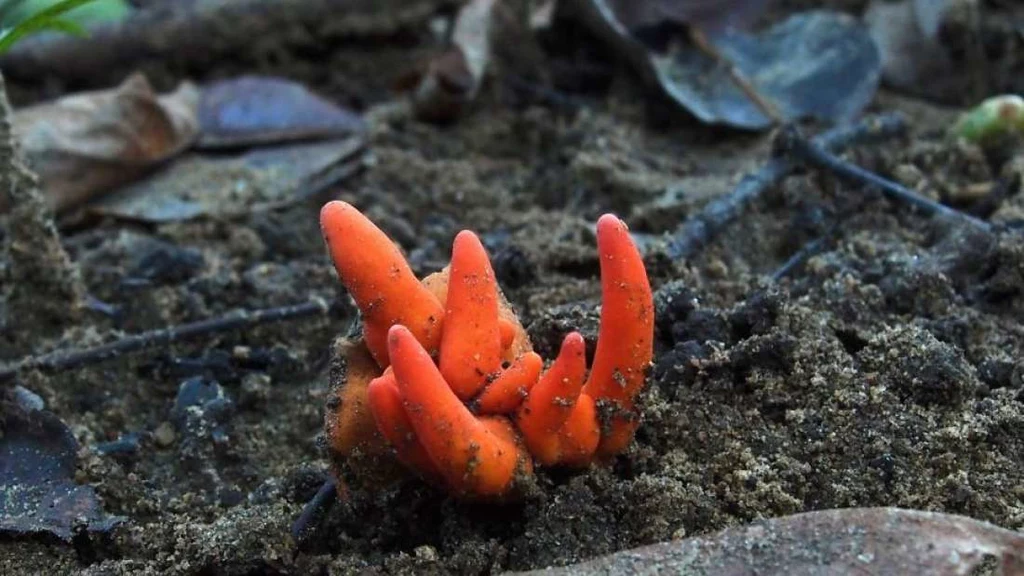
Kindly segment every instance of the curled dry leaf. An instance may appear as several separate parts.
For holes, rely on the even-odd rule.
[[[996,558],[1004,576],[1024,575],[1024,535],[983,522],[960,516],[890,508],[862,508],[820,511],[761,521],[723,531],[714,535],[657,544],[620,552],[572,566],[535,572],[546,576],[636,574],[699,574],[710,575],[769,574],[809,575],[824,574],[900,574],[969,575],[985,558]]]
[[[550,2],[530,12],[524,5],[493,0],[470,0],[462,6],[455,20],[448,47],[437,55],[422,69],[401,78],[397,88],[411,92],[412,109],[418,119],[434,122],[450,122],[462,116],[478,95],[488,73],[500,77],[504,75],[534,80],[543,75],[542,66],[545,56],[533,31],[549,26],[556,5]]]
[[[193,85],[186,83],[170,94],[162,96],[156,94],[144,76],[136,74],[130,77],[117,88],[68,96],[55,101],[15,111],[13,123],[30,166],[39,174],[44,194],[53,208],[59,211],[75,206],[137,178],[150,168],[178,154],[190,146],[200,133],[197,112],[199,92]]]
[[[491,37],[498,0],[472,0],[460,10],[456,19],[450,47],[431,61],[413,94],[414,109],[419,118],[434,121],[449,121],[460,115],[464,109],[475,97],[478,92],[491,57]]]

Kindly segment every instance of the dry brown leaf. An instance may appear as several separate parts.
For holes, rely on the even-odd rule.
[[[893,574],[968,575],[987,558],[993,558],[1004,576],[1024,576],[1024,535],[967,517],[893,508],[861,508],[820,511],[761,521],[729,529],[714,535],[652,545],[621,552],[572,566],[535,572],[546,576],[636,574],[703,574],[709,576],[759,574],[813,575],[828,574],[888,575]]]
[[[478,92],[491,57],[491,37],[498,0],[472,0],[459,11],[452,36],[452,46],[433,60],[421,80],[413,95],[414,108],[418,117],[433,121],[449,121],[459,116],[465,108],[475,97]]]
[[[197,115],[199,92],[192,84],[184,83],[173,93],[161,96],[156,94],[144,76],[136,73],[115,89],[70,95],[55,101],[19,110],[14,113],[13,124],[30,166],[39,174],[44,194],[53,208],[59,211],[78,205],[95,196],[114,190],[117,186],[136,179],[153,166],[173,157],[189,147],[199,135]]]
[[[450,122],[462,116],[477,97],[487,75],[497,78],[508,76],[537,81],[543,75],[542,66],[545,56],[534,34],[535,28],[542,28],[553,15],[554,4],[549,2],[547,10],[540,8],[532,13],[523,6],[515,6],[495,0],[469,0],[461,8],[456,16],[448,46],[419,69],[400,78],[396,88],[403,91],[411,91],[412,109],[418,119],[434,122]]]

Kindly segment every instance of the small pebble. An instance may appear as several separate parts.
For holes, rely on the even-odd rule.
[[[153,437],[158,446],[165,448],[171,445],[175,442],[176,435],[174,427],[170,422],[164,420],[153,432]]]
[[[248,373],[242,379],[239,400],[243,406],[262,406],[269,400],[271,391],[271,378],[267,374],[261,373]]]
[[[430,562],[436,562],[438,559],[438,555],[437,551],[434,547],[427,545],[418,546],[414,551],[415,557],[420,560]]]
[[[183,425],[187,418],[188,412],[191,407],[200,407],[205,409],[219,400],[226,400],[225,392],[218,382],[199,376],[185,379],[181,384],[172,410],[172,416],[179,425]]]
[[[126,276],[132,279],[149,281],[155,283],[173,283],[188,280],[200,272],[206,265],[205,258],[199,250],[192,248],[186,248],[158,239],[147,236],[132,236],[131,253],[133,257],[126,270]]]
[[[26,411],[33,411],[45,409],[45,402],[42,397],[28,389],[19,385],[14,388],[14,396],[16,403]]]
[[[720,259],[715,258],[709,262],[706,268],[706,272],[709,277],[713,279],[719,279],[726,278],[729,273],[729,269],[726,263]]]

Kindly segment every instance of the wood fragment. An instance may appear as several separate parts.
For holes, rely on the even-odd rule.
[[[286,2],[275,0],[205,0],[201,2],[170,2],[138,11],[122,22],[100,25],[92,29],[89,38],[42,36],[26,39],[0,58],[0,66],[12,81],[39,81],[50,78],[79,86],[107,86],[120,81],[130,73],[161,62],[193,68],[224,60],[232,54],[249,53],[258,48],[263,39],[278,37],[311,38],[311,42],[325,38],[365,37],[377,39],[399,33],[403,28],[427,22],[434,14],[462,3],[457,0],[297,0]]]

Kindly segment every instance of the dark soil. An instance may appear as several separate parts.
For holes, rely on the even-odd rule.
[[[963,514],[1013,529],[1024,529],[1024,243],[1018,229],[1024,209],[1018,171],[991,166],[980,153],[941,138],[954,112],[882,93],[873,110],[903,110],[912,120],[907,138],[855,149],[849,159],[1000,224],[1000,232],[984,234],[932,219],[826,175],[803,172],[771,190],[738,222],[690,262],[672,262],[664,255],[662,236],[765,161],[771,136],[737,135],[678,120],[656,129],[640,88],[628,74],[617,74],[601,93],[589,92],[579,109],[527,101],[500,83],[486,92],[474,112],[448,128],[422,124],[388,103],[369,108],[374,166],[338,190],[307,204],[229,221],[209,220],[144,228],[110,222],[66,234],[66,244],[92,296],[119,308],[116,318],[93,312],[58,341],[38,341],[35,350],[87,346],[112,338],[113,329],[133,332],[215,316],[231,310],[289,304],[317,296],[341,303],[330,316],[263,327],[54,375],[28,374],[21,380],[70,426],[82,445],[77,480],[95,486],[109,512],[129,519],[108,537],[93,535],[67,545],[36,536],[0,541],[0,574],[208,574],[487,573],[567,564],[625,548],[714,531],[760,518],[839,507],[894,506]],[[594,343],[600,289],[593,224],[602,212],[616,211],[649,243],[647,263],[657,294],[657,344],[653,377],[643,396],[644,422],[631,449],[609,466],[579,473],[539,470],[540,492],[522,503],[496,505],[460,503],[412,479],[386,490],[352,492],[350,500],[335,507],[302,553],[289,536],[291,524],[324,481],[328,463],[319,447],[330,344],[354,319],[321,241],[316,212],[328,196],[355,203],[404,247],[421,275],[445,265],[455,232],[468,227],[483,235],[500,281],[545,358],[568,330],[579,329]],[[218,381],[233,408],[212,421],[192,420],[173,408],[182,381],[197,377]],[[825,237],[824,248],[777,283],[769,276],[806,243]],[[132,432],[142,433],[141,447],[131,455],[100,455],[94,447]],[[999,182],[1008,193],[993,201],[958,194],[971,185]]]

